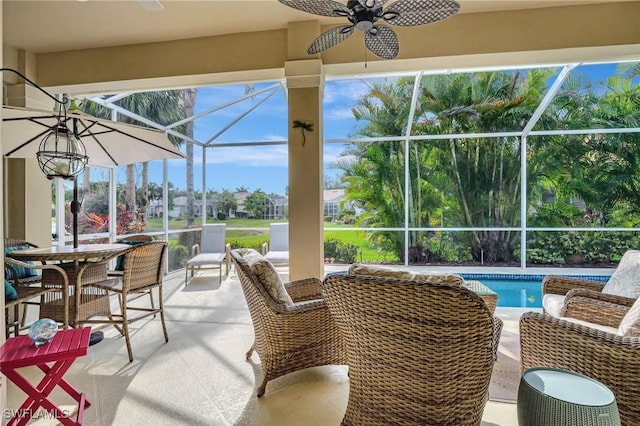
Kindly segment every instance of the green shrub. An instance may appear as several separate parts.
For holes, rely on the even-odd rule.
[[[178,239],[180,245],[184,246],[190,255],[193,245],[200,243],[201,236],[201,232],[199,229],[198,231],[184,232],[179,234]],[[199,226],[192,225],[195,228],[199,228]]]
[[[189,254],[189,252],[186,247],[179,242],[175,240],[168,240],[168,248],[169,252],[168,255],[169,269],[172,270],[182,267],[185,264]]]
[[[232,249],[244,248],[253,249],[257,250],[260,253],[262,249],[262,245],[268,240],[253,240],[251,241],[227,240],[227,243],[229,243]]]
[[[356,261],[358,253],[358,246],[351,243],[345,243],[336,239],[327,239],[324,244],[324,252],[325,258],[330,258],[339,263],[353,263]]]

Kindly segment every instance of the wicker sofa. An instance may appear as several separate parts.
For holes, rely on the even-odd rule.
[[[260,358],[262,369],[262,379],[257,388],[257,397],[263,396],[268,381],[298,370],[323,365],[342,365],[347,364],[344,340],[327,308],[321,293],[321,282],[316,279],[307,279],[281,284],[274,269],[265,274],[257,270],[256,263],[269,270],[270,262],[265,261],[259,253],[252,251],[253,261],[249,263],[249,254],[236,250],[231,250],[231,257],[240,280],[252,320],[255,336],[254,343],[245,356],[249,359],[255,349]],[[278,295],[272,285],[280,286]]]

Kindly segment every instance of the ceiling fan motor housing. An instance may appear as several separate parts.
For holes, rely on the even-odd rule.
[[[351,11],[351,15],[348,16],[348,20],[353,23],[356,29],[366,32],[370,30],[375,22],[382,16],[382,7],[372,8],[367,8],[363,6],[356,0],[350,0],[347,2],[347,6]]]

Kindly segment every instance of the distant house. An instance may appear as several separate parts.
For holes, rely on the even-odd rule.
[[[286,212],[288,204],[288,199],[284,196],[276,194],[268,194],[266,197],[267,206],[264,215],[261,219],[282,219],[286,217]],[[246,198],[252,193],[248,192],[237,192],[233,194],[235,195],[237,207],[235,211],[231,212],[230,217],[243,218],[249,217],[249,213],[245,209],[245,204]]]
[[[180,217],[185,218],[187,214],[187,196],[178,196],[173,199],[173,207],[169,211],[169,218],[176,218]],[[148,217],[163,217],[163,211],[162,200],[151,200],[147,207],[147,213]],[[207,199],[207,213],[208,217],[216,217],[216,213],[217,215],[215,200]],[[194,207],[194,213],[195,217],[201,217],[202,207],[202,200],[195,200]]]
[[[328,189],[323,191],[324,209],[324,215],[325,221],[336,221],[339,213],[341,209],[339,204],[345,195],[345,189]]]
[[[237,192],[233,194],[236,200],[236,204],[237,206],[235,210],[230,212],[229,215],[230,218],[244,218],[248,217],[248,214],[244,208],[245,206],[245,200],[251,193],[244,191],[240,192]]]
[[[324,207],[324,214],[325,220],[334,221],[338,218],[340,211],[342,210],[340,205],[345,195],[345,189],[330,189],[323,191]],[[266,210],[262,219],[283,219],[287,217],[288,203],[288,197],[276,194],[268,194],[266,197]],[[245,209],[245,204],[246,198],[252,193],[244,191],[233,193],[237,205],[236,209],[229,212],[229,218],[248,218],[249,214]],[[187,196],[178,196],[173,199],[173,207],[169,212],[169,217],[173,218],[182,217],[186,217],[187,211]],[[147,213],[149,217],[162,217],[163,213],[162,200],[151,200],[147,207]],[[217,209],[215,200],[207,198],[207,217],[217,217]],[[202,200],[195,200],[195,216],[200,218],[202,210]],[[347,208],[351,204],[347,202]]]
[[[276,194],[269,194],[267,197],[267,210],[265,213],[265,219],[281,219],[286,218],[286,212],[288,204],[288,200],[285,196],[281,196]]]

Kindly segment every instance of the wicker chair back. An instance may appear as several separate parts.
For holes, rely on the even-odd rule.
[[[327,304],[345,338],[349,363],[350,389],[347,410],[343,421],[344,425],[390,424],[479,425],[488,395],[488,391],[502,325],[500,319],[495,319],[477,294],[458,286],[365,276],[333,275],[324,279],[323,290]]]

